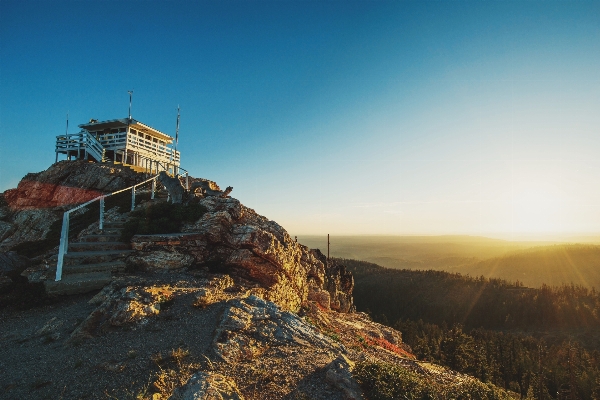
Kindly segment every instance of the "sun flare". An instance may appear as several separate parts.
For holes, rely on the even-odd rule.
[[[512,219],[511,223],[513,231],[522,232],[549,233],[557,232],[561,231],[564,219],[564,203],[560,196],[547,190],[539,189],[533,187],[518,192],[513,195],[510,203]]]

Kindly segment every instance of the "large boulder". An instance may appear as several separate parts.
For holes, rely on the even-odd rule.
[[[313,346],[333,352],[343,351],[343,347],[322,334],[311,325],[294,313],[281,310],[276,304],[252,295],[246,298],[236,298],[228,301],[214,336],[213,345],[213,350],[218,359],[228,363],[233,363],[244,360],[248,361],[253,359],[265,352],[267,348],[286,345],[309,347]]]
[[[219,269],[259,283],[261,287],[255,290],[255,294],[274,302],[287,310],[298,311],[304,302],[309,301],[309,293],[326,291],[329,295],[332,309],[343,312],[353,311],[352,297],[353,283],[352,275],[342,266],[332,262],[327,265],[327,259],[317,250],[311,250],[293,240],[287,232],[278,224],[258,214],[253,210],[242,205],[238,200],[233,198],[209,197],[200,200],[200,204],[208,210],[197,222],[185,226],[182,234],[154,235],[135,235],[132,240],[132,248],[137,251],[129,260],[132,264],[151,269],[159,269],[163,265],[168,269],[172,269],[172,263],[159,261],[162,260],[184,260],[186,266],[203,265]],[[160,260],[155,256],[160,253]]]

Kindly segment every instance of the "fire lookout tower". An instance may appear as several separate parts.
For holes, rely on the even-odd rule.
[[[69,161],[73,158],[101,162],[121,163],[139,172],[153,172],[166,171],[170,174],[174,175],[178,173],[180,162],[180,153],[172,147],[174,138],[141,122],[130,118],[117,119],[104,121],[90,120],[89,123],[79,125],[81,132],[56,136],[56,162],[60,154],[65,154]]]

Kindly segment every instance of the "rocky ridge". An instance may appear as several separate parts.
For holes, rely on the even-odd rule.
[[[182,234],[156,235],[137,235],[132,240],[132,248],[137,252],[127,260],[137,267],[148,270],[176,269],[207,265],[212,269],[225,270],[261,284],[254,293],[286,309],[297,312],[303,303],[309,300],[317,301],[326,308],[346,313],[354,309],[351,295],[354,284],[352,276],[345,268],[332,261],[328,262],[319,250],[312,250],[294,241],[280,225],[260,215],[233,198],[207,197],[198,202],[208,210],[200,220],[183,228]]]
[[[63,398],[222,399],[360,399],[366,398],[352,372],[358,362],[384,362],[394,364],[444,385],[462,385],[474,380],[444,368],[415,360],[398,331],[371,321],[366,314],[355,312],[352,299],[353,277],[343,266],[327,260],[319,250],[308,248],[293,240],[282,227],[232,198],[206,197],[198,201],[207,210],[200,219],[184,226],[181,233],[164,235],[137,235],[131,241],[133,252],[125,258],[129,270],[113,276],[112,282],[98,293],[50,299],[49,305],[24,311],[11,307],[0,310],[0,388],[11,398]],[[127,184],[127,173],[117,181],[112,170],[80,164],[82,177],[71,176],[64,171],[79,175],[77,163],[66,165],[63,161],[43,173],[26,176],[57,187],[44,192],[43,185],[25,183],[3,195],[7,204],[2,207],[13,227],[11,241],[43,237],[43,228],[33,233],[32,223],[21,228],[14,216],[24,212],[59,215],[62,207],[73,201],[58,187],[60,182],[71,183],[77,187],[76,194],[111,190]],[[23,266],[29,261],[6,252],[1,259]],[[104,176],[86,177],[90,170],[103,172]],[[84,201],[86,193],[76,200]]]

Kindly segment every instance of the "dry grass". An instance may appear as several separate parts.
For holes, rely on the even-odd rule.
[[[159,353],[155,354],[150,358],[159,366],[159,371],[155,376],[151,386],[155,393],[150,397],[143,397],[154,400],[158,398],[163,399],[170,397],[175,389],[185,384],[194,373],[199,370],[200,364],[185,361],[189,355],[189,351],[185,349],[179,348],[171,351],[166,357]],[[157,393],[161,396],[156,396]]]

